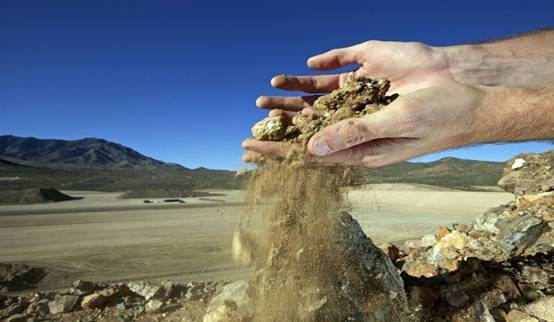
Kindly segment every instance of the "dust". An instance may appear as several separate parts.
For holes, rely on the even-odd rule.
[[[256,270],[254,321],[403,321],[407,305],[402,280],[393,264],[365,235],[358,224],[348,213],[341,189],[350,180],[348,169],[340,166],[325,166],[302,162],[302,155],[294,154],[283,160],[276,160],[260,165],[251,172],[246,197],[246,209],[240,234],[235,236],[236,241],[233,246],[234,257],[244,262],[253,260]],[[385,96],[390,84],[387,80],[373,80],[365,78],[351,78],[344,87],[318,99],[313,105],[317,112],[309,116],[299,116],[294,124],[287,124],[283,118],[268,118],[256,124],[253,129],[254,137],[260,139],[291,142],[302,151],[311,136],[323,127],[345,118],[362,116],[380,110],[397,96]]]

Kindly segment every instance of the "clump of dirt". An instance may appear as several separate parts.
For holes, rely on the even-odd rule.
[[[379,111],[399,96],[395,94],[386,96],[391,84],[387,79],[372,79],[365,77],[357,77],[351,76],[346,82],[343,87],[317,99],[312,106],[315,112],[309,115],[297,114],[294,124],[288,122],[285,116],[268,117],[255,124],[252,130],[253,137],[258,140],[267,141],[285,141],[299,144],[301,147],[305,147],[310,138],[322,128],[347,118],[360,117]]]
[[[388,257],[379,250],[363,232],[358,224],[348,213],[348,209],[343,201],[341,189],[348,177],[346,169],[338,166],[333,167],[304,163],[302,155],[309,138],[323,127],[349,117],[358,117],[378,111],[393,100],[397,95],[385,96],[390,84],[386,79],[350,78],[342,88],[318,99],[314,104],[315,113],[309,116],[298,115],[294,124],[288,124],[286,118],[281,116],[264,119],[255,125],[252,131],[255,139],[290,142],[301,153],[291,154],[284,160],[277,160],[265,163],[252,172],[247,192],[247,209],[241,230],[242,238],[235,236],[234,241],[242,245],[232,245],[237,258],[254,258],[257,273],[254,321],[408,321],[406,297],[400,275]],[[258,227],[258,234],[252,233],[252,227]],[[248,256],[240,254],[250,250]]]

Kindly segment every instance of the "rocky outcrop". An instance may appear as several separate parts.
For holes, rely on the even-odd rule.
[[[226,283],[200,282],[181,284],[166,281],[158,283],[138,282],[107,284],[96,283],[85,281],[76,281],[71,288],[57,292],[39,292],[16,296],[0,295],[0,320],[15,321],[88,321],[102,319],[106,321],[126,320],[131,321],[150,321],[165,317],[170,321],[188,321],[184,317],[191,321],[201,321],[206,309],[206,304],[216,294],[220,293],[221,289],[225,290]],[[240,283],[248,285],[245,281]]]
[[[508,162],[504,175],[499,184],[506,190],[515,192],[514,201],[488,210],[470,224],[455,224],[451,228],[439,227],[436,233],[400,244],[397,251],[390,249],[391,245],[386,245],[387,253],[394,255],[396,267],[401,268],[409,299],[420,305],[425,314],[452,321],[550,321],[554,289],[554,197],[552,188],[554,163],[554,150],[541,154],[523,154]]]
[[[502,177],[497,184],[505,190],[513,193],[517,195],[524,194],[535,194],[543,192],[554,191],[554,149],[540,154],[534,153],[525,153],[517,156],[506,164]]]

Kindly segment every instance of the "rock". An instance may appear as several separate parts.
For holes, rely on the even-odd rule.
[[[21,313],[24,309],[25,307],[25,303],[22,302],[24,301],[16,301],[18,302],[14,303],[7,304],[7,307],[2,311],[2,315],[7,316],[9,316]]]
[[[452,318],[452,322],[495,322],[495,320],[486,304],[481,301],[475,301],[472,305],[456,314]]]
[[[28,265],[20,263],[0,263],[0,289],[2,289],[2,293],[13,291],[19,291],[34,288],[39,281],[47,274],[47,270],[43,268],[32,267]]]
[[[539,319],[547,321],[554,321],[554,296],[548,296],[535,301],[535,302],[528,304],[523,307],[523,311]]]
[[[439,226],[436,230],[435,236],[436,234],[436,240],[439,241],[445,236],[450,233],[450,231],[449,229],[445,227]]]
[[[335,123],[341,120],[355,116],[355,114],[351,107],[347,106],[345,106],[336,110],[331,117],[331,122]]]
[[[470,300],[469,296],[462,291],[453,290],[446,293],[445,298],[449,305],[459,308],[463,307]]]
[[[519,289],[510,276],[502,274],[497,276],[495,281],[494,282],[494,286],[503,292],[508,299],[516,299],[521,296],[521,291],[520,293]]]
[[[28,315],[24,313],[22,313],[18,314],[12,315],[6,319],[6,322],[27,322],[28,318]]]
[[[105,296],[98,293],[94,293],[83,297],[81,304],[82,309],[93,309],[102,307],[106,302],[109,298]]]
[[[464,233],[468,234],[471,230],[471,226],[466,224],[454,224],[453,227],[454,230]]]
[[[213,297],[208,306],[206,310],[208,313],[216,309],[225,303],[234,303],[238,311],[242,314],[246,316],[251,316],[253,313],[253,307],[252,299],[249,293],[250,286],[248,282],[244,281],[237,281],[232,283],[225,285],[220,293]]]
[[[145,312],[150,313],[159,311],[164,305],[165,304],[161,301],[156,299],[150,299],[145,305]]]
[[[438,273],[438,268],[434,265],[422,259],[417,259],[415,260],[407,260],[402,267],[402,271],[406,272],[409,275],[415,277],[421,277],[421,276],[429,278],[430,277],[437,276],[439,272]]]
[[[153,285],[147,282],[130,282],[126,285],[131,291],[143,297],[147,301],[153,298],[163,298],[166,292],[166,291],[162,286],[158,285]]]
[[[525,160],[520,158],[516,158],[513,162],[511,167],[511,170],[516,170],[522,167],[526,162]]]
[[[435,290],[428,288],[414,285],[409,287],[409,297],[415,301],[415,302],[427,307],[432,307],[440,298]]]
[[[432,234],[427,234],[429,235],[424,235],[420,240],[420,247],[426,248],[434,246],[437,242],[437,238]]]
[[[506,322],[539,322],[539,320],[525,313],[518,310],[513,310],[508,313],[508,314],[506,318]]]
[[[343,212],[335,216],[325,217],[332,222],[323,222],[325,227],[332,227],[337,230],[333,235],[334,240],[325,245],[332,245],[332,250],[323,250],[312,255],[309,249],[291,250],[280,245],[287,245],[287,234],[278,235],[285,240],[281,243],[280,239],[274,240],[271,249],[269,247],[267,260],[258,268],[257,279],[257,312],[263,312],[266,321],[283,321],[289,317],[309,321],[340,321],[352,319],[362,321],[385,321],[384,316],[391,320],[402,320],[408,306],[403,282],[397,270],[389,258],[371,242],[359,225],[348,213]],[[303,263],[320,262],[326,261],[326,274],[316,274],[304,269]],[[339,254],[344,265],[337,269],[332,266]],[[287,273],[283,274],[283,265],[294,260],[295,266],[287,266]],[[289,294],[288,284],[293,286],[292,291],[301,290],[295,294]],[[333,257],[324,257],[336,253]]]
[[[194,283],[189,283],[187,286],[187,290],[185,294],[185,298],[188,300],[196,300],[202,297],[202,287],[200,284]]]
[[[245,317],[240,314],[232,304],[224,303],[205,315],[203,318],[203,322],[240,322],[247,321]]]
[[[31,302],[27,308],[25,312],[26,313],[30,315],[39,314],[43,315],[48,313],[49,311],[48,304],[48,300],[47,298],[43,298],[36,301]]]
[[[517,194],[529,194],[550,191],[554,186],[554,150],[538,154],[534,153],[520,154],[506,164],[502,177],[498,183],[499,186],[505,190]]]
[[[527,284],[534,284],[537,288],[542,289],[547,288],[550,283],[550,279],[551,277],[549,273],[545,270],[539,267],[526,265],[521,268],[521,277],[525,280]]]
[[[285,123],[285,118],[281,115],[278,116],[268,117],[258,122],[253,126],[251,131],[254,139],[266,141],[279,141],[283,139],[286,133],[287,126]]]
[[[500,231],[497,236],[499,243],[507,257],[522,255],[526,248],[527,248],[534,244],[541,235],[546,226],[545,222],[535,217],[530,213],[523,213],[516,217],[512,217],[510,221],[500,222],[506,226],[502,226]]]
[[[399,257],[399,249],[395,246],[389,243],[384,243],[386,244],[382,244],[378,245],[378,248],[382,250],[391,260],[394,264]]]
[[[514,256],[527,255],[533,255],[540,248],[539,245],[534,246],[547,230],[547,223],[540,218],[535,216],[537,212],[534,207],[539,207],[536,209],[542,209],[543,205],[533,204],[532,208],[524,207],[528,210],[521,209],[513,203],[509,204],[490,209],[476,219],[473,225],[473,230],[480,230],[488,233],[478,239],[485,245],[482,247],[477,247],[477,251],[484,249],[489,252],[492,256],[480,256],[484,254],[477,252],[472,252],[470,255],[486,260],[494,260],[499,262]],[[546,249],[550,241],[544,239]]]
[[[98,289],[99,289],[99,286],[92,282],[88,281],[87,281],[78,280],[73,283],[73,289],[75,294],[78,295],[82,295],[89,294],[93,292]]]
[[[48,303],[48,307],[51,314],[54,314],[70,312],[75,306],[79,300],[79,296],[73,295],[58,295]]]
[[[457,269],[458,265],[458,261],[463,260],[463,250],[468,249],[474,249],[478,247],[474,239],[465,234],[454,230],[449,233],[439,240],[433,247],[429,257],[429,261],[434,264],[451,271]]]

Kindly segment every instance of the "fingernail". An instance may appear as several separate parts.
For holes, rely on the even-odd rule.
[[[322,138],[314,138],[314,141],[312,145],[314,154],[320,156],[324,156],[330,153],[330,149],[326,141]]]

